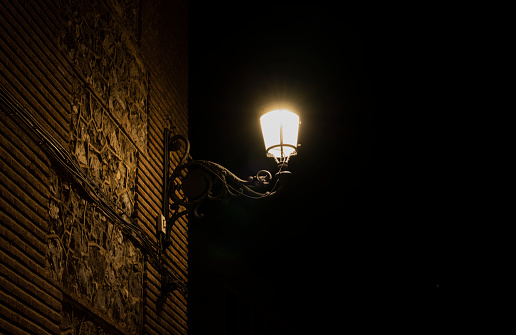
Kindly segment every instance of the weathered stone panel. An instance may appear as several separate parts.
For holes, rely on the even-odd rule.
[[[124,133],[110,117],[109,113],[90,91],[82,85],[77,85],[74,95],[74,99],[72,107],[72,134],[71,149],[78,161],[85,170],[89,178],[96,182],[102,192],[115,202],[117,207],[130,216],[133,212],[135,199],[135,183],[137,164],[137,149]]]
[[[128,333],[138,333],[142,325],[142,307],[144,258],[142,252],[129,240],[125,238],[120,229],[103,215],[94,204],[81,196],[72,183],[61,178],[54,174],[51,178],[50,229],[47,257],[49,261],[49,276],[62,284],[70,296],[84,302],[107,317],[107,319],[122,328]],[[64,309],[63,321],[73,314],[78,312]]]
[[[73,82],[71,109],[71,135],[70,150],[86,173],[87,177],[96,184],[100,192],[121,212],[131,217],[135,207],[135,185],[138,148],[145,151],[147,144],[147,73],[130,39],[138,30],[137,1],[60,1],[59,11],[65,23],[57,38],[57,43],[74,65],[77,77]],[[85,302],[98,311],[128,333],[138,333],[142,325],[142,307],[143,255],[130,241],[125,240],[120,229],[74,189],[73,185],[55,175],[51,184],[52,192],[49,208],[52,226],[48,246],[49,274],[63,284],[70,295]],[[71,304],[72,310],[63,309],[63,320],[72,320],[82,313]]]
[[[57,42],[73,63],[79,76],[97,96],[103,105],[108,107],[110,116],[119,123],[132,141],[143,151],[147,146],[147,108],[148,86],[147,71],[134,45],[135,39],[134,34],[138,33],[138,21],[137,17],[138,1],[109,1],[109,5],[102,1],[74,0],[61,0],[59,4],[60,13],[65,22],[65,28],[60,31]]]

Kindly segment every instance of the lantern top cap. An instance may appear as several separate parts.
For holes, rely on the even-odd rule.
[[[286,115],[284,116],[290,115],[290,117],[296,118],[299,122],[299,118],[298,114],[288,109],[276,109],[267,112],[261,115],[260,120],[261,120],[270,116],[268,115],[277,114],[277,115],[281,114]],[[282,123],[281,121],[280,124]]]
[[[295,105],[289,102],[283,101],[279,101],[281,102],[276,102],[265,104],[259,107],[258,110],[260,117],[272,111],[279,110],[287,110],[295,114],[298,114],[297,109]]]

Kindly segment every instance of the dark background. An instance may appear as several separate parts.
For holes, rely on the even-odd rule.
[[[268,279],[267,283],[281,294],[287,318],[304,329],[312,322],[318,325],[386,315],[392,312],[391,304],[401,298],[426,292],[417,305],[427,307],[437,301],[427,295],[450,285],[451,244],[454,234],[453,195],[456,187],[453,182],[455,152],[453,134],[455,119],[453,112],[459,103],[459,78],[461,74],[460,35],[455,14],[448,8],[381,5],[358,6],[339,3],[329,6],[319,3],[300,5],[261,3],[237,5],[190,5],[190,39],[189,133],[194,158],[218,162],[243,178],[265,168],[274,173],[276,168],[272,159],[265,157],[257,110],[262,104],[276,100],[289,100],[298,106],[301,122],[298,156],[291,158],[292,181],[280,196],[264,201],[236,200],[218,207],[209,205],[207,219],[196,223],[247,265]],[[202,266],[202,259],[193,257],[190,268],[193,283],[203,283],[195,278],[196,266]]]

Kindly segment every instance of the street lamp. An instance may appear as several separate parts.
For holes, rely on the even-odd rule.
[[[296,154],[298,145],[299,117],[296,113],[284,108],[276,109],[272,108],[260,118],[261,127],[267,156],[274,158],[278,165],[278,172],[273,176],[268,170],[261,170],[245,180],[238,177],[222,165],[207,160],[193,160],[189,154],[190,144],[187,138],[181,135],[171,135],[170,129],[166,128],[164,132],[164,159],[162,215],[157,218],[157,233],[163,251],[171,244],[171,230],[174,223],[184,215],[191,213],[196,217],[202,217],[198,210],[201,203],[207,199],[211,200],[222,199],[232,196],[242,196],[254,199],[260,199],[272,196],[282,188],[284,179],[292,173],[287,170],[290,157]],[[179,163],[170,174],[170,151],[183,152]]]

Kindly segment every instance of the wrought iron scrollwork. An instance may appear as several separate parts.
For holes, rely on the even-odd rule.
[[[289,171],[283,170],[281,165],[279,172],[273,176],[268,170],[259,170],[255,176],[251,176],[246,180],[240,178],[226,168],[219,164],[205,160],[193,160],[190,155],[190,144],[187,138],[181,135],[170,136],[170,129],[165,129],[165,147],[163,203],[163,214],[166,219],[166,233],[164,237],[163,245],[164,249],[171,243],[170,234],[173,224],[182,217],[190,213],[199,218],[203,216],[199,211],[200,205],[206,200],[224,200],[230,197],[237,197],[241,196],[256,199],[266,198],[272,196],[278,192],[282,185],[281,180],[286,176],[291,175]],[[179,164],[169,175],[171,151],[182,153]]]

